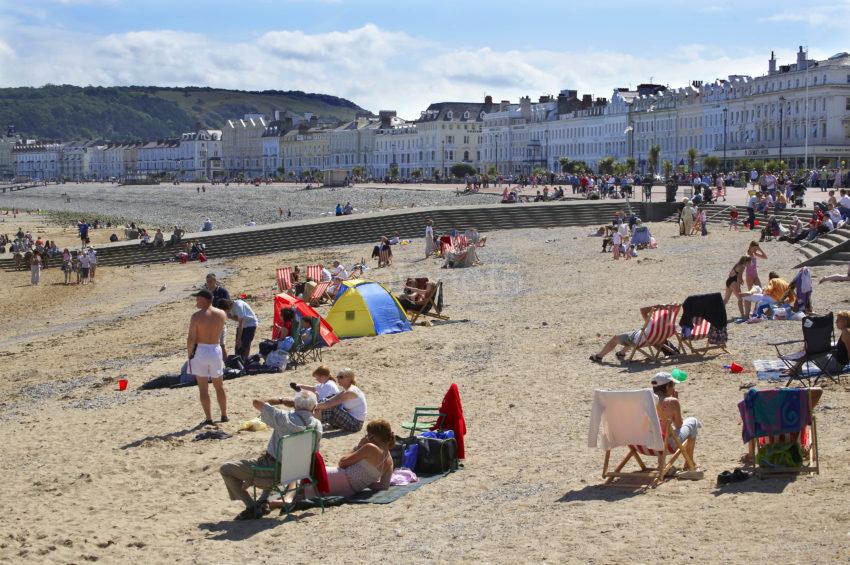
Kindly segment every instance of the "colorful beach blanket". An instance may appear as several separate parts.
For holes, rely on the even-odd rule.
[[[781,373],[789,368],[779,359],[772,359],[770,360],[754,360],[753,363],[758,379],[770,382],[783,382],[789,378]],[[806,363],[802,370],[802,377],[816,377],[822,373],[813,363]],[[850,370],[850,365],[843,370],[846,371]]]
[[[744,399],[737,405],[743,422],[742,431],[742,440],[747,442],[756,437],[772,436],[787,433],[799,432],[802,428],[811,423],[811,416],[809,408],[808,390],[800,388],[787,388],[763,390],[752,388],[745,395]]]

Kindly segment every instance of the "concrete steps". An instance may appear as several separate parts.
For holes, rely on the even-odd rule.
[[[350,216],[204,232],[184,235],[184,241],[200,240],[206,245],[208,258],[232,257],[338,245],[377,243],[383,235],[391,237],[396,233],[406,239],[422,237],[427,220],[433,220],[436,233],[475,228],[482,233],[497,230],[595,225],[609,224],[615,212],[627,207],[624,201],[604,202],[589,202],[585,201],[507,205],[442,207],[429,209],[411,209],[360,216]],[[119,242],[98,247],[98,264],[102,267],[170,261],[179,248],[141,248],[137,242]],[[670,213],[670,205],[662,203],[632,203],[631,208],[641,217],[648,221],[661,219]],[[13,260],[8,257],[0,260],[0,268],[13,269]]]
[[[806,259],[797,266],[828,265],[840,264],[845,265],[850,261],[850,228],[843,227],[839,229],[819,237],[816,240],[800,245],[798,249]]]

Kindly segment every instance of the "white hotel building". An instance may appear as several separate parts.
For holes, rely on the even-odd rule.
[[[585,161],[592,166],[601,159],[609,156],[621,161],[632,156],[644,170],[650,146],[656,144],[661,148],[660,161],[669,160],[676,165],[686,165],[689,148],[696,149],[698,161],[707,156],[725,157],[730,166],[738,159],[782,159],[793,168],[822,166],[838,167],[850,160],[850,54],[841,53],[823,61],[808,60],[801,47],[794,64],[778,66],[771,55],[767,74],[756,78],[736,75],[706,85],[698,81],[684,88],[671,89],[658,85],[640,85],[637,90],[615,89],[610,101],[603,98],[594,100],[588,94],[579,99],[575,91],[562,91],[557,98],[543,97],[533,105],[526,96],[517,104],[502,103],[484,117],[482,154],[485,167],[496,166],[500,174],[529,174],[538,166],[557,172],[559,157]]]

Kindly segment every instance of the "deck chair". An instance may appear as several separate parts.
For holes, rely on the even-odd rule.
[[[628,391],[611,391],[595,390],[588,439],[588,447],[599,447],[605,451],[602,475],[605,480],[603,485],[632,488],[653,488],[663,482],[678,458],[683,457],[689,469],[697,469],[695,461],[689,456],[688,451],[695,440],[691,439],[681,442],[668,423],[667,429],[662,430],[655,406],[656,398],[651,389]],[[613,471],[609,470],[612,450],[625,447],[628,451]],[[635,471],[622,471],[633,458],[639,469]],[[655,466],[648,466],[640,455],[657,458]]]
[[[679,340],[682,345],[688,349],[691,353],[705,357],[710,352],[714,350],[721,350],[728,354],[725,343],[711,344],[707,340],[711,325],[707,320],[700,318],[693,318],[693,330],[689,337],[679,334]],[[705,340],[705,343],[701,346],[695,346],[693,342],[697,342]]]
[[[632,361],[635,355],[639,353],[654,361],[658,360],[664,352],[662,348],[670,338],[676,336],[676,321],[681,305],[675,304],[665,307],[657,307],[652,309],[648,319],[640,331],[637,341],[627,361]]]
[[[314,427],[303,431],[282,436],[278,443],[275,456],[277,463],[274,467],[262,466],[252,466],[252,483],[257,476],[273,474],[273,482],[270,490],[278,492],[282,501],[287,494],[294,491],[296,496],[303,491],[305,480],[313,486],[317,485],[314,466],[315,462],[315,455],[318,450],[320,434]],[[282,506],[281,515],[291,512],[297,504],[293,503]],[[324,499],[316,487],[317,498],[321,508],[324,513]],[[256,485],[254,487],[254,500],[257,501]]]
[[[311,342],[301,342],[300,323],[293,325],[293,330],[292,335],[293,341],[293,345],[290,351],[290,359],[296,366],[305,364],[309,361],[321,361],[321,352],[322,340],[320,332],[321,320],[319,317],[310,317],[311,331]]]
[[[406,422],[402,423],[402,428],[410,431],[409,437],[411,437],[417,432],[430,430],[435,428],[439,429],[444,418],[445,414],[440,413],[439,407],[415,407],[412,422]]]
[[[415,323],[419,316],[424,316],[431,317],[443,320],[449,320],[450,318],[442,314],[443,306],[443,284],[441,280],[436,283],[427,282],[427,287],[428,293],[421,307],[418,311],[412,311],[408,312],[409,319],[411,323]]]
[[[445,258],[446,253],[454,251],[452,237],[449,235],[444,235],[440,236],[438,245],[440,250],[440,256]]]
[[[749,443],[758,475],[819,473],[818,447],[816,418],[813,413],[812,388],[791,388],[760,390],[754,388],[747,391],[738,406],[743,423],[742,438]]]
[[[314,289],[307,302],[312,306],[316,306],[320,304],[332,281],[325,281],[323,282],[319,282]]]
[[[322,268],[318,265],[308,265],[306,268],[306,277],[316,282],[320,282],[322,277]]]
[[[283,268],[277,268],[277,276],[278,288],[282,293],[292,288],[291,277],[291,267],[285,267]]]
[[[836,370],[831,369],[833,357],[834,322],[833,312],[823,315],[810,315],[803,318],[802,323],[803,340],[794,340],[770,344],[775,347],[778,356],[789,369],[789,378],[785,386],[790,386],[794,381],[798,381],[805,386],[816,386],[821,378],[827,378],[837,383],[844,368]],[[813,365],[822,372],[813,378],[810,373],[802,370],[807,363]],[[798,352],[791,352],[788,346],[797,344]],[[803,351],[799,352],[799,344],[803,344]]]

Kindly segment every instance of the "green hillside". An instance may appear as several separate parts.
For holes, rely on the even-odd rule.
[[[220,129],[226,119],[242,117],[244,113],[262,113],[272,117],[274,110],[290,110],[296,113],[311,112],[322,118],[333,118],[344,121],[351,119],[362,109],[348,100],[324,94],[310,94],[298,91],[272,91],[252,92],[196,87],[175,88],[153,87],[81,87],[66,85],[47,85],[42,87],[0,88],[0,127],[12,123],[21,135],[35,138],[64,140],[77,139],[105,139],[119,141],[172,137],[191,130],[199,121],[209,128]]]

